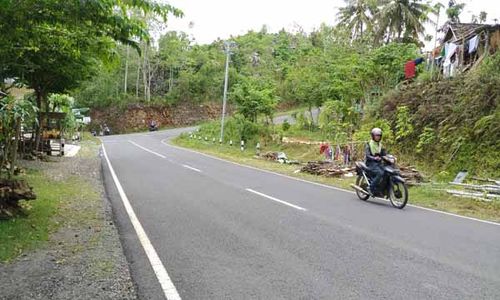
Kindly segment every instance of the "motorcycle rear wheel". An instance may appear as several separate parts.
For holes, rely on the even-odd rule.
[[[362,188],[363,190],[368,191],[368,184],[366,181],[365,177],[361,175],[359,175],[356,180],[356,185]],[[356,189],[356,193],[359,199],[366,201],[370,196],[367,194],[365,194],[357,190]]]

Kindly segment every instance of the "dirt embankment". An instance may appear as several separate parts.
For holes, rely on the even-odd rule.
[[[144,130],[150,121],[154,120],[158,123],[160,127],[171,127],[188,126],[196,124],[202,121],[212,120],[220,117],[222,109],[221,104],[209,103],[202,104],[184,104],[175,106],[134,104],[129,105],[125,108],[111,107],[104,109],[92,109],[91,114],[92,122],[91,126],[97,129],[100,125],[107,124],[111,129],[113,133],[123,133]],[[228,112],[232,111],[231,107],[228,107]]]

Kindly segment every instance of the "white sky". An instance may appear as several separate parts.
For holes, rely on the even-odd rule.
[[[277,32],[282,28],[293,30],[299,26],[307,32],[311,31],[322,23],[332,25],[336,23],[336,15],[338,8],[344,6],[344,0],[310,0],[306,1],[292,0],[165,0],[174,6],[183,10],[185,15],[183,19],[170,18],[167,26],[169,30],[178,30],[186,32],[199,43],[203,44],[212,42],[219,37],[225,39],[233,35],[245,34],[249,30],[260,30],[265,23],[271,32]],[[500,23],[500,0],[460,0],[467,5],[460,17],[462,22],[470,22],[472,13],[478,15],[480,11],[488,12],[487,23],[493,23],[493,19],[498,18]],[[446,21],[445,11],[441,10],[440,25]],[[429,26],[429,34],[434,34],[433,26]],[[440,0],[447,7],[448,0]]]

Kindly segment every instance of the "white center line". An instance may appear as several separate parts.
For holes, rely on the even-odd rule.
[[[144,147],[130,140],[129,141],[130,143],[144,150],[145,151],[146,151],[160,157],[165,159],[167,157],[163,155],[155,152]]]
[[[296,181],[301,182],[333,190],[340,191],[351,194],[355,195],[354,191],[319,183],[275,172],[234,162],[211,155],[197,151],[186,148],[175,146],[165,142],[169,139],[165,139],[160,142],[169,147],[177,149],[182,151],[189,152],[206,157],[229,164],[231,164],[250,169],[260,172],[270,174],[281,177]],[[497,226],[500,226],[500,223],[496,222],[488,221],[456,214],[438,210],[410,204],[407,204],[407,207],[411,207],[435,213],[473,221]],[[383,199],[381,200],[388,201]]]
[[[247,191],[258,195],[269,199],[280,203],[294,208],[299,210],[306,211],[308,210],[306,209],[301,207],[287,202],[281,200],[273,197],[248,188],[247,187]]]
[[[121,184],[118,179],[107,155],[104,144],[102,147],[103,153],[109,167],[110,172],[126,211],[136,232],[140,242],[144,249],[150,263],[162,288],[162,289],[167,300],[180,300],[181,298],[177,291],[157,253],[147,235],[136,215],[125,193]]]
[[[188,169],[201,173],[202,171],[196,168],[192,167],[188,165],[183,164],[182,166]]]

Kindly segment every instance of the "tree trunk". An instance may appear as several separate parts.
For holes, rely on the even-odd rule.
[[[151,67],[151,63],[148,59],[148,78],[147,83],[148,81],[147,95],[147,99],[149,103],[151,99],[151,87],[153,75],[156,70]]]
[[[35,89],[36,99],[36,104],[38,109],[37,116],[38,124],[36,124],[36,130],[35,145],[34,149],[35,151],[40,149],[41,137],[41,129],[42,123],[41,110],[43,97],[43,93],[39,87]]]
[[[11,158],[11,162],[9,172],[9,180],[14,174],[14,169],[16,165],[17,161],[17,157],[19,142],[21,130],[21,119],[22,118],[18,117],[15,122],[15,137],[11,147],[13,148],[10,151]]]
[[[128,74],[128,70],[129,54],[129,46],[127,45],[126,59],[125,64],[125,70],[124,87],[124,93],[126,96],[127,92]]]
[[[148,101],[147,95],[148,79],[147,58],[147,45],[145,42],[144,46],[143,55],[144,55],[143,62],[143,66],[142,71],[143,75],[144,93],[144,99],[147,103]]]
[[[5,144],[2,153],[0,168],[0,178],[2,178],[3,174],[3,168],[6,164],[8,156],[9,147],[8,146],[9,138],[10,140],[7,128],[5,126],[1,128],[3,136],[5,137]]]
[[[168,92],[172,92],[171,91],[173,87],[173,68],[171,65],[169,75],[169,87]]]
[[[140,67],[140,63],[138,63],[137,70],[136,87],[136,98],[139,98],[139,87],[140,77],[141,71],[140,73],[141,68]]]

